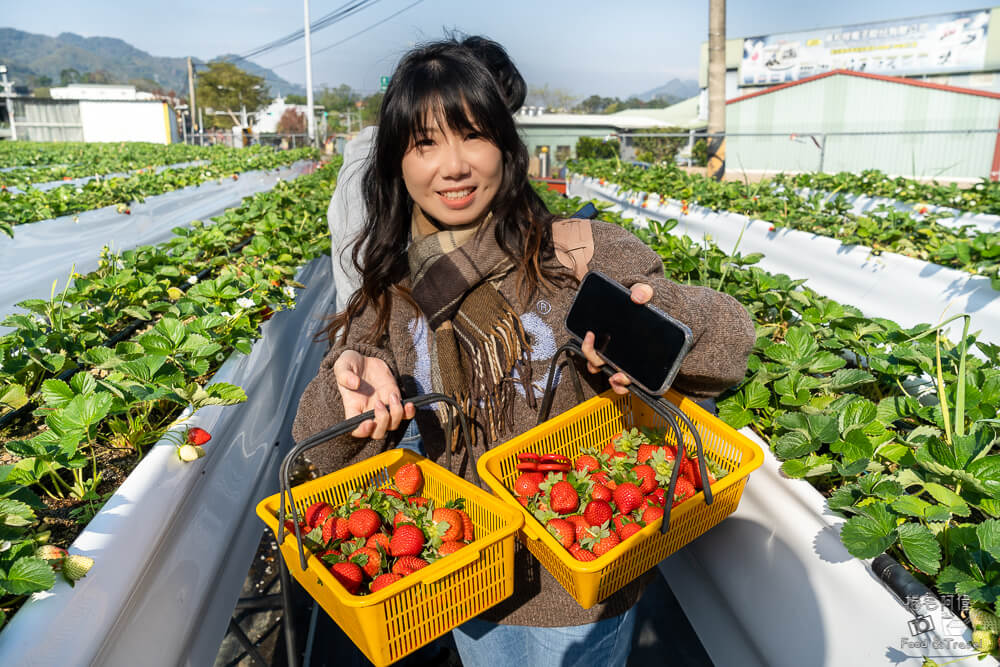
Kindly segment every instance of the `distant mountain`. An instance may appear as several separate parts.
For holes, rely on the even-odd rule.
[[[54,86],[61,85],[61,72],[72,69],[81,74],[100,74],[100,78],[114,83],[134,83],[142,87],[158,86],[168,91],[173,90],[185,98],[188,90],[186,58],[153,56],[117,38],[99,37],[84,37],[71,33],[63,33],[56,37],[29,33],[10,28],[0,28],[0,63],[7,64],[9,77],[21,84],[27,84],[33,87],[42,85],[43,77],[48,77]],[[270,70],[233,55],[220,57],[229,59],[243,69],[258,76],[263,76],[273,95],[290,93],[305,94],[304,87],[286,81]],[[195,64],[205,64],[202,60],[194,59]]]
[[[671,99],[675,101],[681,101],[699,94],[700,90],[699,83],[695,80],[682,80],[675,78],[665,84],[635,96],[644,101],[649,101],[659,98],[664,98]]]

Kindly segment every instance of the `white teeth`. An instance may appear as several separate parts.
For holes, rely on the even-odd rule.
[[[463,198],[468,196],[472,192],[473,188],[468,188],[461,190],[445,192],[440,193],[446,198],[455,200]]]

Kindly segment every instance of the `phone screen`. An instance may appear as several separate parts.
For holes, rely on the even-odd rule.
[[[669,386],[690,344],[691,334],[689,327],[647,305],[640,305],[632,302],[629,290],[599,273],[591,272],[585,276],[566,320],[566,325],[570,333],[581,341],[588,330],[595,333],[595,348],[602,357],[628,375],[643,388],[652,393],[664,393]]]

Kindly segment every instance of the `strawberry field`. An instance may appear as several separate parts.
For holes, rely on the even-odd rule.
[[[851,555],[867,560],[887,551],[936,593],[968,595],[975,607],[998,610],[1000,568],[1000,452],[996,448],[1000,384],[1000,347],[970,330],[968,316],[955,316],[960,334],[949,341],[939,323],[904,327],[890,320],[862,313],[857,303],[839,303],[811,290],[808,281],[759,269],[763,254],[726,253],[708,238],[697,241],[676,232],[677,220],[650,220],[641,228],[605,209],[600,217],[626,226],[660,254],[668,276],[680,282],[709,286],[729,293],[748,308],[756,322],[757,339],[743,383],[719,399],[719,416],[735,428],[749,427],[769,443],[786,477],[807,480],[824,495],[829,509],[847,519],[839,536]],[[640,169],[607,161],[576,164],[587,174],[623,185],[624,196],[643,201],[649,192],[692,205],[734,210],[854,244],[867,242],[873,254],[883,249],[929,259],[970,271],[989,271],[996,286],[995,266],[987,255],[999,254],[992,236],[943,228],[930,220],[897,215],[863,217],[846,213],[835,204],[803,199],[789,192],[776,196],[768,185],[718,183],[667,168]],[[568,214],[581,204],[543,193],[550,206]]]
[[[0,625],[33,593],[53,587],[56,573],[43,555],[62,563],[60,552],[39,547],[66,548],[157,440],[173,438],[179,458],[196,459],[214,444],[205,430],[182,425],[207,406],[237,404],[247,399],[243,389],[230,383],[211,381],[217,369],[234,353],[249,354],[262,324],[278,312],[294,307],[301,284],[294,279],[300,267],[329,249],[325,214],[339,165],[329,164],[309,175],[277,183],[271,190],[246,198],[241,205],[208,222],[195,221],[188,227],[177,227],[168,242],[116,252],[104,249],[97,270],[76,276],[65,289],[48,297],[21,301],[18,312],[2,321],[11,331],[0,338],[0,545]],[[127,186],[101,184],[110,197],[149,195],[206,178],[236,178],[241,170],[268,168],[310,156],[310,151],[212,150],[208,153],[179,151],[168,159],[210,159],[210,165],[190,168],[202,173],[135,181]],[[55,157],[38,154],[36,162],[84,160],[89,147],[62,147]],[[4,205],[15,206],[22,195],[5,194]],[[77,206],[97,205],[94,199],[70,199]],[[138,151],[140,163],[153,158]]]

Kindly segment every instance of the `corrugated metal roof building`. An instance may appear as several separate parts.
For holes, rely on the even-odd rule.
[[[926,178],[996,178],[1000,160],[1000,148],[996,131],[1000,117],[1000,93],[931,83],[913,79],[839,70],[772,87],[728,100],[726,114],[727,147],[726,154],[727,170],[768,171],[821,171],[829,173],[875,168],[890,174]],[[775,135],[753,137],[746,134]]]

